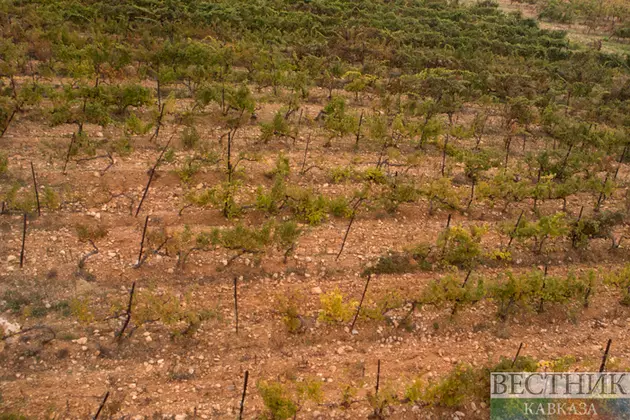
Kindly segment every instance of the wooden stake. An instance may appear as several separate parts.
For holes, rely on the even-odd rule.
[[[517,360],[520,354],[521,350],[523,346],[523,343],[521,342],[518,349],[516,354],[511,365],[511,367],[514,367]]]
[[[357,202],[354,206],[352,211],[352,215],[345,233],[342,244],[338,253],[335,259],[335,261],[337,261],[342,253],[350,231],[352,225],[356,216],[357,209],[360,204],[364,199],[362,198],[357,201]]]
[[[248,371],[245,371],[244,378],[244,383],[242,396],[240,406],[239,415],[238,420],[242,420],[243,413],[244,409],[244,405],[248,383],[248,378],[249,374]]]
[[[26,213],[24,213],[23,218],[23,230],[22,241],[20,257],[20,268],[23,268],[24,259],[25,251],[25,244],[27,225],[27,217]]]
[[[506,249],[509,249],[512,243],[517,230],[524,213],[524,210],[522,210],[513,229],[512,233],[511,231],[510,239],[509,241]]]
[[[73,146],[76,138],[76,134],[74,132],[69,146],[67,152],[64,165],[63,168],[63,174],[66,174],[66,170],[69,160],[72,149]]]
[[[137,265],[137,267],[139,267],[141,263],[142,260],[143,248],[146,235],[147,228],[149,220],[149,216],[147,214],[145,221],[143,229],[141,242]]]
[[[584,206],[581,206],[580,213],[579,211],[578,220],[577,218],[576,223],[579,223],[581,219],[583,214]]]
[[[604,192],[606,184],[608,181],[609,177],[609,173],[607,173],[602,185],[602,191],[601,191],[596,204],[595,211],[599,211],[602,203],[606,197]]]
[[[141,199],[138,207],[134,216],[137,217],[141,209],[143,203],[147,195],[150,186],[153,179],[158,166],[162,159],[172,139],[172,135],[162,150],[155,164],[150,171],[149,179],[145,188]]]
[[[4,137],[3,136],[8,129],[14,117],[18,111],[18,107],[14,107],[14,108],[11,114],[8,119],[7,119],[4,127],[0,133],[0,137]]]
[[[364,111],[362,110],[359,121],[358,125],[358,129],[356,135],[355,149],[356,148],[358,148],[361,132],[362,122],[363,124]]]
[[[612,341],[612,339],[609,339],[605,350],[599,370],[600,374],[601,373],[605,371],[606,364],[610,349]]]
[[[93,418],[93,420],[97,420],[107,401],[111,392],[107,391],[96,413]]]
[[[613,181],[616,181],[617,177],[621,167],[626,155],[628,147],[628,145],[626,145],[623,150],[622,154],[619,160],[619,163],[615,171],[614,178],[613,176]]]
[[[506,152],[504,164],[504,169],[507,169],[508,165],[509,155],[510,151],[510,147],[512,139],[511,136],[508,136],[507,140],[506,138]]]
[[[162,124],[166,104],[164,103],[165,104],[158,105],[160,112],[157,119],[156,124],[156,128],[153,134],[149,140],[151,143],[154,139],[157,140]],[[160,97],[158,94],[158,101]]]
[[[472,271],[472,269],[470,269],[467,274],[461,286],[461,289],[464,289],[471,275]],[[451,313],[451,315],[455,315],[458,305],[458,301],[456,300],[453,306]]]
[[[537,177],[536,184],[537,186],[540,182],[541,176],[543,168],[543,165],[541,164],[539,169]],[[535,195],[534,200],[533,207],[533,211],[536,212],[537,210],[537,203],[538,199]]]
[[[380,381],[380,375],[381,365],[381,361],[379,358],[377,366],[377,378],[375,390],[375,400],[378,396]]]
[[[130,321],[132,313],[132,309],[133,297],[134,295],[136,282],[132,282],[132,289],[131,287],[128,305],[126,313],[126,318],[124,323],[120,331],[116,336],[117,339],[121,339]]]
[[[228,133],[227,150],[227,163],[228,182],[231,183],[232,179],[232,173],[233,169],[231,161],[231,155],[232,135],[232,131],[231,129]]]
[[[31,165],[33,182],[36,198],[37,204],[38,216],[41,216],[41,209],[38,191],[36,177],[33,163],[31,160]]]
[[[561,176],[564,176],[564,171],[568,161],[568,159],[571,153],[574,146],[573,142],[572,144],[570,144],[566,154],[561,165],[560,169],[557,174],[556,177],[557,178]]]
[[[295,146],[297,139],[299,135],[302,118],[304,109],[302,108],[300,108],[300,112],[297,124],[296,131],[296,135],[293,139],[293,146]]]
[[[234,288],[234,305],[235,323],[235,327],[236,333],[237,335],[239,330],[238,313],[238,305],[237,284],[237,277],[235,276],[233,280]]]
[[[304,174],[304,170],[308,152],[309,146],[311,139],[311,135],[309,132],[309,136],[307,138],[304,154],[303,161],[301,167],[300,173],[303,174]]]
[[[447,149],[450,137],[450,133],[453,125],[453,117],[452,113],[448,113],[449,123],[449,127],[446,133],[445,139],[442,156],[441,171],[442,178],[445,174],[445,167],[446,163]]]
[[[576,248],[578,240],[577,233],[577,229],[581,220],[583,214],[584,206],[581,206],[580,211],[578,217],[574,223],[571,234],[572,238],[571,237],[572,243],[572,248]]]
[[[445,166],[446,162],[447,148],[449,139],[449,135],[447,134],[445,141],[442,157],[441,168],[441,176],[444,176],[445,174]]]
[[[449,236],[451,220],[452,218],[452,214],[449,214],[448,217],[446,225],[445,230],[446,235],[444,239],[444,244],[441,251],[442,255],[442,258],[445,254],[447,245],[448,245]]]
[[[548,269],[548,265],[549,264],[545,263],[544,270],[543,282],[542,284],[541,291],[545,290],[546,284],[546,280]],[[538,313],[542,313],[544,310],[544,297],[541,297],[540,300],[539,308],[538,309]]]
[[[473,178],[472,180],[471,193],[469,199],[469,201],[466,208],[467,212],[469,210],[472,204],[474,199],[474,195],[476,183],[476,178]]]
[[[351,334],[353,330],[356,322],[359,315],[364,298],[368,289],[369,283],[371,279],[371,274],[369,274],[367,278],[364,290],[355,315],[350,328],[350,332]]]

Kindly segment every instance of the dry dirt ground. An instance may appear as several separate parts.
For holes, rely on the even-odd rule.
[[[23,222],[20,214],[0,214],[0,297],[23,296],[26,300],[18,310],[7,309],[0,317],[23,328],[45,326],[0,342],[0,410],[37,418],[84,419],[94,415],[106,391],[111,391],[102,418],[174,418],[235,419],[240,401],[244,372],[248,370],[250,383],[243,418],[256,418],[263,413],[263,402],[256,388],[257,381],[277,379],[290,385],[307,378],[322,381],[323,403],[306,402],[296,418],[366,418],[373,410],[365,399],[376,383],[377,361],[381,360],[381,389],[395,390],[401,398],[413,378],[442,378],[460,361],[480,367],[514,355],[521,341],[525,345],[521,353],[541,361],[574,355],[573,369],[597,370],[607,339],[613,340],[609,369],[629,368],[630,344],[627,339],[630,311],[618,303],[620,293],[601,285],[589,308],[572,314],[552,306],[542,315],[520,312],[503,323],[496,316],[496,306],[489,301],[460,311],[451,319],[450,308],[416,310],[410,330],[399,328],[396,322],[359,320],[353,335],[346,324],[327,324],[317,321],[321,294],[338,288],[346,297],[359,300],[366,280],[360,274],[368,262],[383,254],[422,241],[434,243],[448,216],[444,210],[429,216],[427,200],[402,206],[393,216],[379,211],[360,211],[340,259],[335,259],[349,220],[331,218],[319,226],[305,227],[292,256],[284,263],[282,250],[269,250],[263,255],[246,255],[229,262],[236,252],[221,249],[192,253],[184,269],[176,268],[176,255],[153,255],[139,268],[135,268],[145,216],[150,216],[149,232],[165,226],[169,232],[181,231],[186,224],[194,231],[238,223],[225,220],[216,208],[188,208],[178,215],[186,188],[173,173],[184,154],[175,136],[176,160],[160,167],[138,218],[130,214],[130,200],[134,211],[160,149],[143,138],[135,139],[135,151],[125,159],[115,155],[115,164],[102,174],[108,159],[69,163],[66,175],[62,173],[64,153],[74,127],[48,128],[38,121],[21,120],[0,141],[0,148],[8,153],[10,174],[25,181],[28,190],[33,162],[40,187],[51,186],[61,192],[62,209],[29,216],[24,268],[18,268]],[[330,196],[353,190],[355,184],[331,184],[325,172],[315,168],[302,177],[298,174],[308,134],[312,136],[308,162],[326,168],[351,164],[366,168],[378,160],[378,151],[353,151],[351,137],[324,149],[325,136],[316,124],[304,126],[296,142],[273,139],[267,146],[257,143],[257,126],[253,123],[238,133],[234,146],[237,151],[257,151],[262,158],[257,162],[242,162],[244,191],[252,196],[257,185],[272,183],[263,174],[272,168],[280,150],[289,157],[292,169],[291,182],[310,186]],[[548,261],[551,275],[594,268],[607,271],[622,265],[627,258],[627,241],[614,252],[604,240],[593,242],[589,251],[573,252],[566,242],[554,243],[548,260],[533,256],[528,246],[515,246],[513,262],[480,268],[477,274],[490,277],[505,270],[533,269]],[[171,295],[186,308],[205,312],[207,319],[191,335],[174,334],[182,327],[158,322],[130,323],[131,336],[117,342],[113,336],[121,326],[120,308],[125,308],[132,282],[136,282],[136,300]],[[366,298],[367,304],[392,291],[410,297],[443,271],[373,276]],[[488,418],[487,406],[477,403],[453,410],[397,404],[388,409],[389,419]],[[510,207],[507,214],[483,204],[475,204],[469,213],[453,213],[455,224],[487,224],[493,230],[502,220],[514,220],[530,203]],[[277,309],[283,296],[299,299],[307,330],[300,334],[288,334]],[[78,274],[78,260],[93,248],[77,238],[76,225],[103,226],[108,234],[95,242],[99,252],[88,258],[83,274]],[[440,154],[431,150],[411,172],[419,183],[439,170]],[[225,177],[223,167],[214,166],[195,175],[190,188],[213,186]],[[219,150],[218,139],[225,130],[209,117],[198,120],[201,137]],[[239,222],[259,226],[267,216],[255,210],[247,210]],[[239,333],[234,332],[233,277],[238,277]],[[497,248],[508,240],[494,231],[483,240],[484,249]],[[593,197],[572,197],[567,206],[574,217],[582,204],[590,207]],[[112,140],[116,130],[87,127],[90,137]],[[348,407],[341,406],[343,391],[350,386],[357,391]],[[269,120],[278,106],[271,104],[259,111],[259,120]],[[158,140],[163,145],[176,128],[170,122]],[[560,211],[560,202],[545,202],[542,212]],[[308,104],[306,117],[313,118],[322,104]],[[620,192],[605,204],[617,208],[624,195]],[[488,135],[483,144],[502,144],[501,136]],[[624,165],[619,178],[625,183],[630,172]],[[73,302],[72,315],[63,314],[68,302]],[[456,173],[462,169],[449,163],[449,171]]]

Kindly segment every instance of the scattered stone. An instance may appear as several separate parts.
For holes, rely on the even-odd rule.
[[[0,317],[0,328],[3,329],[5,334],[13,334],[18,332],[22,329],[20,325],[16,323],[12,323],[9,321],[5,319]]]

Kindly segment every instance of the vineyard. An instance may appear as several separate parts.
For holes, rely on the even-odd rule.
[[[523,16],[538,19],[542,28],[562,31],[566,33],[567,39],[594,49],[608,53],[614,53],[625,55],[630,52],[630,4],[624,0],[608,0],[604,1],[576,0],[499,0],[500,7],[509,12],[522,13]]]
[[[0,10],[0,420],[45,419],[488,419],[490,371],[629,371],[630,258],[630,56],[621,50],[573,42],[573,38],[492,1],[422,0],[4,0]],[[549,0],[532,2],[541,21],[585,25],[614,38],[615,46],[630,42],[630,11],[625,3]]]

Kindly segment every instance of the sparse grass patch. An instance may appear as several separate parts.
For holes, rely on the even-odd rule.
[[[90,240],[95,241],[103,238],[107,236],[108,230],[101,224],[83,225],[85,224],[77,224],[75,228],[79,241],[86,242]]]

